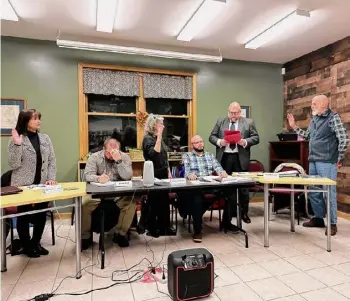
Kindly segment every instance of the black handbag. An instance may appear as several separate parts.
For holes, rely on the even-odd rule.
[[[296,141],[298,140],[298,136],[297,133],[293,132],[284,132],[277,134],[277,138],[278,137],[280,141]]]

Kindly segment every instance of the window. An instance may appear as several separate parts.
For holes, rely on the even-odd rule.
[[[131,148],[141,148],[144,135],[144,129],[136,120],[136,115],[138,111],[163,115],[165,128],[163,138],[170,151],[187,151],[189,140],[195,133],[196,114],[195,107],[196,102],[195,83],[196,77],[195,73],[123,67],[86,64],[79,64],[79,107],[80,157],[84,157],[89,152],[93,152],[102,149],[104,140],[109,137],[116,137],[121,143],[122,150],[127,151]],[[143,74],[169,75],[174,78],[179,77],[186,77],[190,86],[193,82],[193,99],[151,98],[145,98],[143,84]],[[97,77],[89,85],[88,90],[84,90],[84,73],[89,68],[89,77],[96,69]],[[114,76],[113,81],[108,75],[115,70],[118,74]],[[115,95],[119,91],[125,95],[139,95],[137,96],[129,96]],[[101,81],[106,81],[106,86],[100,85]],[[134,82],[131,87],[124,83]],[[106,69],[108,74],[103,74]],[[103,91],[99,93],[101,86]]]
[[[137,148],[137,138],[136,134],[137,130],[136,121],[136,117],[137,97],[123,97],[112,95],[105,95],[89,94],[85,96],[87,97],[88,124],[88,151],[93,152],[101,150],[106,139],[110,137],[116,138],[121,144],[121,149],[126,152],[128,148]]]
[[[188,130],[189,132],[188,123],[189,115],[188,108],[189,100],[179,99],[167,99],[161,98],[157,99],[153,98],[146,98],[146,112],[151,113],[162,115],[164,118],[164,122],[165,128],[163,134],[163,138],[168,147],[169,151],[187,151],[189,143],[188,140]]]
[[[122,113],[126,113],[130,114],[131,113],[136,114],[136,97],[126,97],[111,95],[102,95],[90,94],[86,97],[88,97],[88,112],[109,113],[116,113],[114,114]]]
[[[116,138],[117,140],[121,142],[121,148],[124,152],[129,148],[136,148],[137,144],[136,131],[136,117],[129,117],[107,116],[99,116],[89,115],[88,121],[89,137],[89,152],[94,152],[102,149],[105,140],[110,137]]]
[[[146,101],[146,110],[148,113],[152,113],[162,115],[188,116],[187,107],[187,100],[179,99],[175,99],[153,98],[147,98]]]

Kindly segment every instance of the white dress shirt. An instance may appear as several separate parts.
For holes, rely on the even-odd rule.
[[[224,152],[227,153],[236,153],[238,152],[238,148],[236,143],[236,147],[233,149],[231,149],[230,144],[226,144]],[[229,130],[234,130],[238,131],[238,122],[239,122],[238,120],[235,122],[230,121],[229,128]],[[217,141],[217,145],[220,147],[222,147],[221,145],[221,141],[224,139],[218,139]],[[245,142],[244,149],[247,145],[247,143],[245,139],[243,139]]]

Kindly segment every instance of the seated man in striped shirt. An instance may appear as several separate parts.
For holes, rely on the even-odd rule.
[[[200,136],[196,135],[191,140],[192,152],[185,153],[182,158],[185,170],[185,177],[189,180],[195,180],[201,177],[213,175],[215,173],[224,178],[228,176],[213,154],[208,152],[204,151],[204,141]],[[207,193],[218,193],[219,191],[204,189],[206,190],[185,193],[179,198],[187,198],[181,202],[189,206],[187,210],[192,214],[194,231],[193,240],[196,242],[202,242],[202,216],[208,208],[209,204],[205,204],[204,195]],[[230,231],[238,234],[239,231],[236,226],[232,225],[228,216],[227,205],[224,209],[223,220],[224,226]],[[227,195],[233,195],[232,191],[228,190],[224,193]],[[230,197],[230,203],[232,202]]]

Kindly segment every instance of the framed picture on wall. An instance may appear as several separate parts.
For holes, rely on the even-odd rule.
[[[15,128],[20,111],[26,108],[26,101],[27,100],[23,99],[1,98],[0,114],[1,122],[1,136],[7,136],[11,135],[11,132],[13,128]]]
[[[241,106],[241,116],[247,118],[251,118],[251,107],[249,106]]]

